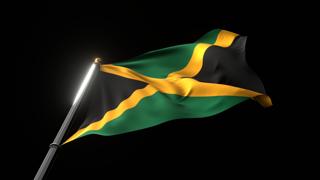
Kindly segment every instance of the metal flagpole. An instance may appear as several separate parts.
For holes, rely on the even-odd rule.
[[[43,161],[34,179],[35,180],[42,180],[58,148],[60,147],[62,139],[64,136],[78,107],[85,92],[92,78],[94,73],[97,68],[97,66],[99,67],[101,60],[100,58],[96,58],[94,62],[91,66],[81,85],[79,90],[78,91],[72,106],[69,111],[62,125],[53,142],[49,145],[49,149],[46,156]]]

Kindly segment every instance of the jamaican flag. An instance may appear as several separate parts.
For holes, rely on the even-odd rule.
[[[245,59],[245,49],[246,37],[227,31],[218,29],[209,32],[193,43],[179,45],[148,52],[139,56],[126,61],[110,64],[106,64],[100,65],[100,71],[94,83],[95,89],[94,96],[89,97],[91,102],[85,119],[77,132],[70,137],[65,143],[72,141],[78,138],[92,134],[96,134],[106,136],[121,134],[154,126],[174,119],[193,118],[198,118],[211,116],[224,111],[248,99],[253,99],[263,106],[267,107],[272,105],[271,100],[266,94],[263,84],[257,76],[248,66]]]

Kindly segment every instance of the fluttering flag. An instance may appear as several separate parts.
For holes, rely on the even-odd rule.
[[[154,126],[175,119],[208,117],[224,111],[246,100],[251,99],[256,101],[264,107],[272,106],[271,99],[266,94],[263,84],[257,76],[248,66],[245,59],[245,49],[246,37],[224,30],[216,29],[206,34],[194,43],[179,45],[148,52],[132,59],[112,64],[106,64],[100,65],[100,70],[93,85],[95,88],[92,98],[90,95],[90,103],[86,117],[78,131],[69,138],[65,143],[72,141],[78,138],[92,134],[107,136],[120,134],[138,130]]]

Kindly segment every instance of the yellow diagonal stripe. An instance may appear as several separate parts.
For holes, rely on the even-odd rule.
[[[159,91],[163,93],[170,94],[176,94],[182,96],[198,97],[215,96],[239,96],[250,97],[252,98],[258,96],[262,96],[264,94],[253,91],[241,88],[228,85],[212,83],[200,82],[194,79],[190,78],[184,78],[168,77],[164,79],[158,78],[154,78],[140,74],[128,68],[120,66],[110,65],[101,65],[101,71],[119,76],[147,83]],[[267,99],[260,98],[256,100],[261,104],[269,104],[263,101]]]
[[[182,69],[178,71],[170,73],[170,74],[167,76],[172,78],[189,77],[193,77],[200,72],[201,69],[203,64],[203,60],[202,60],[206,50],[213,44],[199,43],[195,46],[194,51],[187,65]]]
[[[189,61],[187,65],[182,69],[178,71],[169,74],[168,77],[176,77],[174,78],[183,77],[193,77],[199,73],[202,67],[203,63],[203,57],[206,50],[210,47],[214,45],[215,46],[225,47],[225,48],[230,46],[234,40],[238,35],[238,34],[229,31],[221,30],[218,35],[216,40],[214,44],[200,43],[197,44]]]
[[[231,45],[235,38],[236,36],[237,38],[238,34],[228,31],[224,30],[221,30],[219,33],[215,42],[214,45],[222,47],[229,47]]]
[[[146,97],[151,96],[157,92],[157,90],[150,85],[148,85],[144,88],[140,89],[134,91],[128,98],[123,101],[114,109],[107,112],[102,119],[91,124],[84,128],[79,130],[66,141],[65,140],[64,144],[69,142],[77,138],[86,132],[90,130],[98,130],[102,128],[105,124],[114,119],[120,116],[126,111],[136,106],[142,99]]]

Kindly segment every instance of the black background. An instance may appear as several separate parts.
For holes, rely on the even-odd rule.
[[[206,2],[197,1],[176,3],[155,1],[143,2],[125,2],[119,1],[100,3],[67,3],[59,4],[54,2],[43,4],[38,3],[22,5],[17,16],[17,37],[19,37],[16,74],[16,117],[22,126],[22,136],[18,135],[20,140],[30,147],[23,151],[24,158],[21,170],[23,179],[33,178],[71,105],[76,92],[94,57],[100,57],[107,63],[124,60],[151,50],[194,41],[206,32],[216,28],[226,29],[248,37],[247,46],[247,61],[264,83],[267,92],[272,98],[274,106],[265,110],[253,101],[248,101],[213,117],[172,121],[155,127],[131,133],[111,137],[93,136],[85,137],[61,147],[47,177],[49,179],[99,179],[121,178],[127,176],[131,178],[154,178],[160,176],[168,179],[174,175],[183,179],[195,174],[200,179],[206,176],[211,178],[221,175],[226,176],[230,174],[250,176],[257,173],[263,176],[273,176],[278,173],[285,173],[285,168],[295,160],[290,157],[287,146],[293,139],[286,131],[285,117],[281,110],[283,106],[283,86],[291,86],[283,67],[288,61],[284,53],[287,49],[283,45],[293,33],[286,28],[293,21],[298,24],[304,21],[291,15],[292,9],[261,3],[256,4]],[[75,120],[82,120],[79,114]]]

